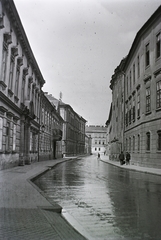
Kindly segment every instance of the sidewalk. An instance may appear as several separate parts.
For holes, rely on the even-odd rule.
[[[130,170],[143,172],[146,173],[158,175],[161,175],[161,169],[153,168],[143,167],[135,165],[120,165],[120,162],[119,161],[115,161],[109,160],[109,158],[107,155],[103,156],[105,155],[101,155],[101,159],[102,161],[107,163],[110,164],[114,165],[118,167]]]
[[[5,170],[0,171],[0,239],[7,240],[21,240],[19,239],[28,240],[30,239],[35,240],[70,240],[85,240],[86,238],[76,231],[65,219],[61,214],[62,209],[59,205],[55,204],[54,206],[49,203],[46,198],[43,197],[40,190],[38,191],[37,187],[31,182],[31,179],[53,167],[54,166],[59,163],[70,160],[68,157],[64,159],[44,161],[35,163],[33,163],[30,165],[20,166],[13,168]]]

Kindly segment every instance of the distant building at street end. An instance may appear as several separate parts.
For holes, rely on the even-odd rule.
[[[153,14],[137,33],[127,56],[115,70],[114,74],[112,77],[110,87],[112,90],[112,111],[107,122],[109,127],[110,154],[111,158],[117,158],[119,150],[129,151],[131,155],[131,163],[143,166],[150,167],[161,168],[161,5]]]
[[[86,125],[85,131],[87,136],[91,136],[92,140],[92,154],[104,153],[102,154],[106,153],[107,140],[106,133],[107,135],[107,130],[105,126],[100,126],[96,125],[98,126],[92,125]]]

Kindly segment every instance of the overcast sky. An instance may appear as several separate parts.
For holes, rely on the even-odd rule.
[[[129,51],[136,34],[143,25],[159,6],[161,4],[161,0],[26,0],[14,0],[17,9],[33,52],[43,76],[46,82],[43,88],[44,91],[59,99],[60,92],[62,92],[62,101],[68,104],[80,115],[87,120],[87,124],[104,125],[108,118],[111,101],[111,91],[109,88],[111,77],[115,69],[119,64],[122,58],[126,56]]]

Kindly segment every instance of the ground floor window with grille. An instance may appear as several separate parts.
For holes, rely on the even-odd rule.
[[[161,150],[161,130],[160,130],[156,133],[158,133],[158,150]]]

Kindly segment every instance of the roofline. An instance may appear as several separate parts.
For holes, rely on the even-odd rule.
[[[87,120],[85,119],[77,113],[76,113],[72,107],[68,104],[63,103],[62,105],[60,101],[59,103],[59,108],[62,108],[60,107],[65,108],[70,108],[74,113],[75,114],[77,115],[79,119],[82,119],[86,124]]]
[[[133,42],[129,52],[126,59],[124,66],[124,72],[127,66],[129,61],[131,60],[132,56],[136,49],[141,38],[148,28],[156,21],[157,21],[158,18],[161,17],[161,4],[157,9],[145,23],[137,33],[135,38]]]
[[[44,96],[45,102],[46,100],[52,109],[51,111],[54,112],[59,119],[60,120],[63,122],[64,122],[64,119],[60,116],[59,112],[55,109],[53,105],[50,101],[46,96],[43,91],[41,91],[43,98]]]
[[[39,67],[35,58],[33,52],[31,48],[26,34],[20,18],[18,12],[14,3],[13,0],[2,0],[2,4],[5,6],[5,10],[7,13],[12,23],[12,27],[13,26],[16,33],[16,34],[21,36],[21,39],[19,36],[19,41],[21,42],[22,46],[22,50],[26,49],[25,53],[27,58],[28,58],[30,64],[34,66],[36,75],[40,82],[41,82],[42,86],[44,85],[45,81],[43,77]]]

